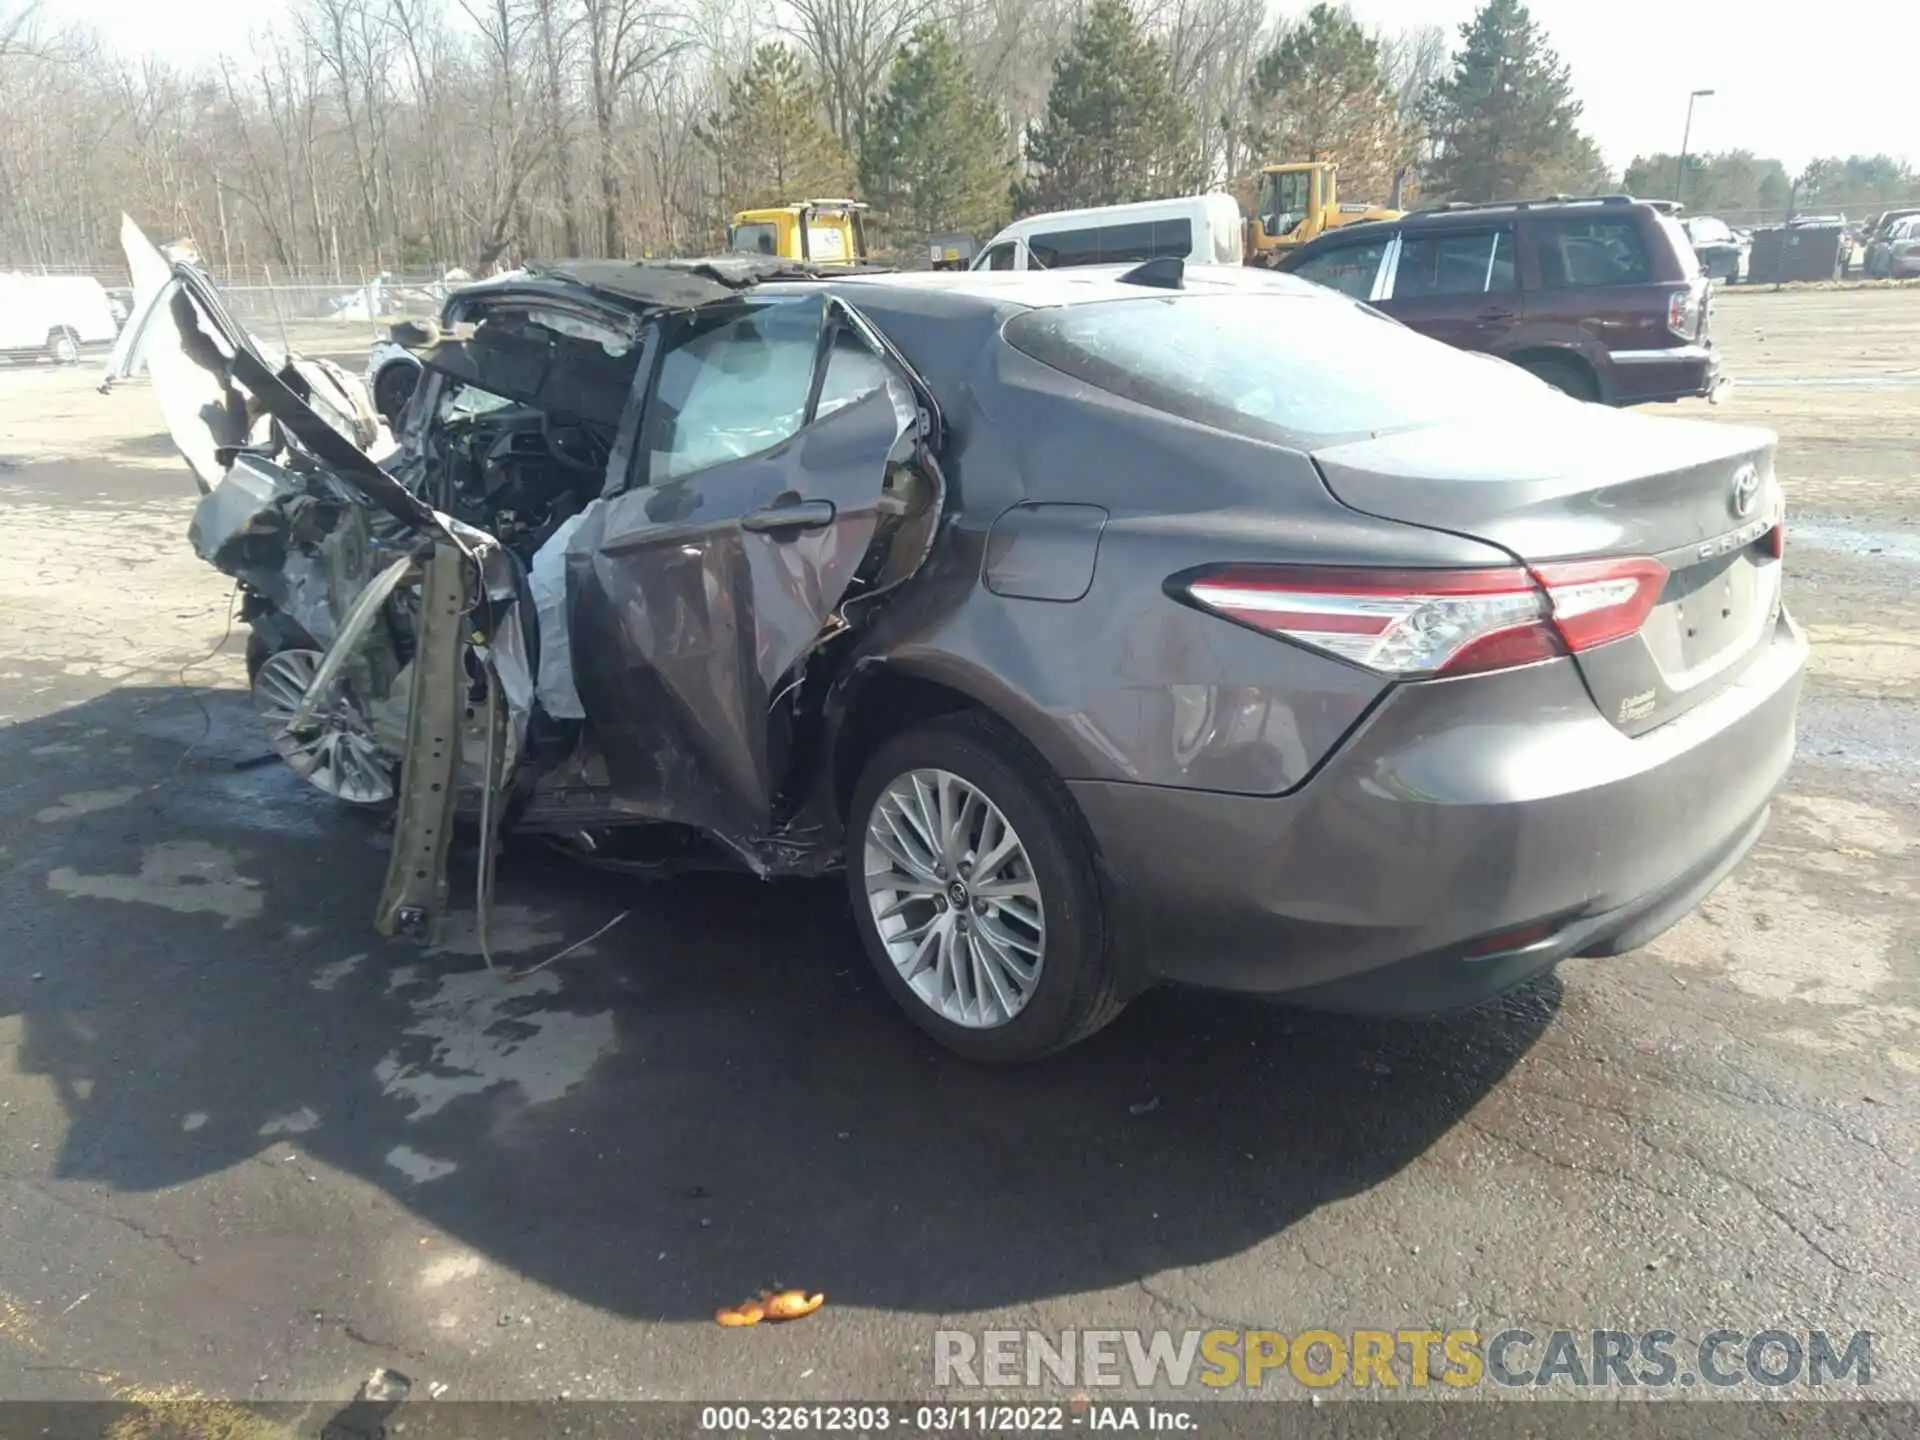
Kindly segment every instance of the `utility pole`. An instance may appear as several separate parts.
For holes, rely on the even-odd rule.
[[[1681,200],[1690,141],[1691,124],[1695,102],[1700,98],[1713,96],[1715,92],[1711,89],[1696,89],[1689,94],[1686,124],[1683,133],[1683,141],[1678,161],[1674,197],[1677,206]]]

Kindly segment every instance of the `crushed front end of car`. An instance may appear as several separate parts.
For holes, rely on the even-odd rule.
[[[169,430],[204,491],[189,531],[196,553],[239,584],[253,700],[275,749],[301,778],[346,803],[393,807],[392,850],[375,922],[382,933],[435,941],[450,903],[447,850],[458,819],[476,822],[482,845],[474,886],[484,955],[496,839],[507,828],[541,835],[583,859],[620,859],[637,830],[686,836],[761,875],[817,873],[838,863],[838,835],[810,812],[816,736],[836,660],[882,596],[914,574],[930,553],[946,490],[931,452],[938,412],[883,340],[846,305],[814,290],[747,302],[742,296],[777,271],[733,261],[686,267],[586,261],[466,288],[412,338],[422,378],[394,433],[370,403],[365,383],[335,365],[267,351],[234,319],[204,272],[161,254],[129,219],[122,229],[137,298],[102,387],[146,369]],[[678,355],[678,403],[648,410],[664,348]],[[757,363],[769,354],[805,355],[805,368],[784,376]],[[750,339],[717,363],[700,348],[732,334]],[[760,342],[785,327],[788,350]]]

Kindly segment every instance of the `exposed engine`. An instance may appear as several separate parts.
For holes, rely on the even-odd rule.
[[[576,513],[602,490],[613,439],[611,432],[593,423],[572,421],[524,406],[502,405],[487,409],[465,409],[460,402],[476,392],[467,389],[448,402],[449,415],[438,439],[441,451],[433,503],[453,517],[493,534],[525,564],[564,521]]]

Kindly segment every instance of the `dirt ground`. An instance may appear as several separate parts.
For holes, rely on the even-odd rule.
[[[1674,411],[1778,430],[1790,508],[1788,601],[1815,641],[1797,764],[1761,847],[1697,914],[1638,954],[1565,965],[1556,977],[1469,1017],[1423,1024],[1334,1020],[1199,994],[1150,995],[1094,1041],[1042,1067],[1007,1075],[970,1068],[921,1044],[869,977],[837,888],[721,879],[644,888],[513,851],[502,873],[498,948],[527,964],[629,912],[605,939],[517,985],[485,969],[467,937],[425,954],[372,933],[383,841],[270,764],[246,706],[226,582],[187,549],[193,490],[140,383],[98,396],[94,369],[0,368],[0,1233],[0,1395],[13,1399],[200,1397],[297,1402],[324,1419],[380,1364],[411,1376],[413,1398],[868,1398],[928,1395],[933,1331],[954,1327],[1576,1328],[1873,1331],[1876,1395],[1920,1397],[1920,526],[1920,289],[1722,294],[1713,321],[1737,385],[1727,404]],[[794,1326],[720,1331],[713,1308],[777,1282],[825,1290],[828,1307]]]

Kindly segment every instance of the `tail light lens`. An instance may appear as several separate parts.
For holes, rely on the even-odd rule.
[[[1783,559],[1786,534],[1786,525],[1783,518],[1769,530],[1761,542],[1767,554],[1776,560]]]
[[[1391,676],[1453,675],[1508,668],[1593,648],[1637,631],[1657,600],[1668,572],[1656,560],[1627,559],[1471,570],[1387,570],[1262,566],[1220,566],[1173,582],[1174,593],[1201,608]]]
[[[1668,327],[1676,336],[1690,340],[1698,338],[1704,309],[1704,296],[1701,288],[1691,285],[1686,288],[1670,293]]]

